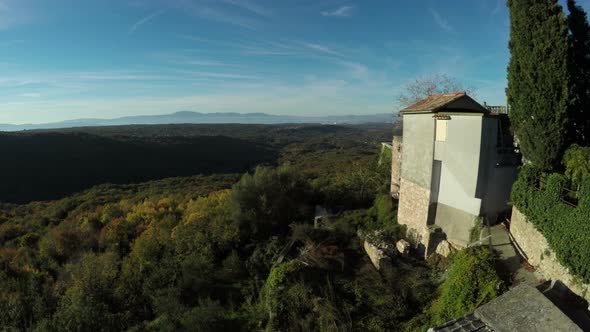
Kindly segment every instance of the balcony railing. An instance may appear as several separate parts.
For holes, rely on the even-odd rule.
[[[510,110],[510,107],[508,106],[497,106],[485,105],[485,106],[491,113],[500,114],[508,114]]]

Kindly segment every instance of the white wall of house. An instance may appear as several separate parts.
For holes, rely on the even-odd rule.
[[[434,121],[431,114],[406,114],[403,119],[404,123],[403,140],[404,148],[402,151],[402,169],[401,176],[405,179],[425,188],[430,188],[432,173],[432,166],[434,150]]]
[[[447,141],[435,141],[435,148],[434,159],[442,161],[442,171],[439,197],[438,202],[474,215],[479,215],[482,200],[475,197],[478,180],[481,140],[482,114],[467,114],[456,115],[450,114],[451,118],[448,123]]]

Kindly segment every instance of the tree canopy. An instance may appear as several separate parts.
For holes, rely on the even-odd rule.
[[[586,12],[573,0],[568,0],[567,4],[569,12],[568,20],[567,20],[570,33],[570,38],[572,54],[572,75],[574,86],[575,97],[573,107],[571,111],[568,131],[569,141],[577,144],[586,145],[590,145],[590,39],[590,25],[588,21]]]
[[[508,0],[511,22],[509,47],[512,55],[508,68],[508,98],[511,108],[509,115],[523,155],[533,166],[543,170],[551,170],[559,166],[566,143],[566,137],[568,114],[574,104],[572,68],[567,21],[563,11],[557,0]]]

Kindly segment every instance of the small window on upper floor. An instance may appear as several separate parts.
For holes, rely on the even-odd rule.
[[[435,130],[436,130],[435,140],[438,141],[446,141],[447,139],[448,124],[448,120],[442,119],[437,119],[436,122],[436,126]]]

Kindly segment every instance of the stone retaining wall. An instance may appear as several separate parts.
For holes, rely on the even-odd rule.
[[[395,198],[399,198],[399,192],[401,184],[401,174],[402,152],[402,136],[394,136],[392,143],[392,158],[391,167],[392,165],[391,174],[391,186],[390,190],[393,197]]]
[[[587,291],[590,287],[590,285],[579,282],[574,276],[569,273],[568,269],[559,263],[554,253],[550,248],[545,238],[535,227],[532,223],[527,221],[526,216],[521,213],[515,206],[512,211],[512,216],[510,226],[510,231],[517,246],[524,254],[529,263],[535,267],[540,275],[547,280],[559,280],[573,292],[589,301],[590,301],[590,296]]]
[[[414,245],[423,244],[428,233],[427,223],[430,197],[431,191],[401,177],[401,181],[398,212],[398,223],[407,226],[409,238]]]

